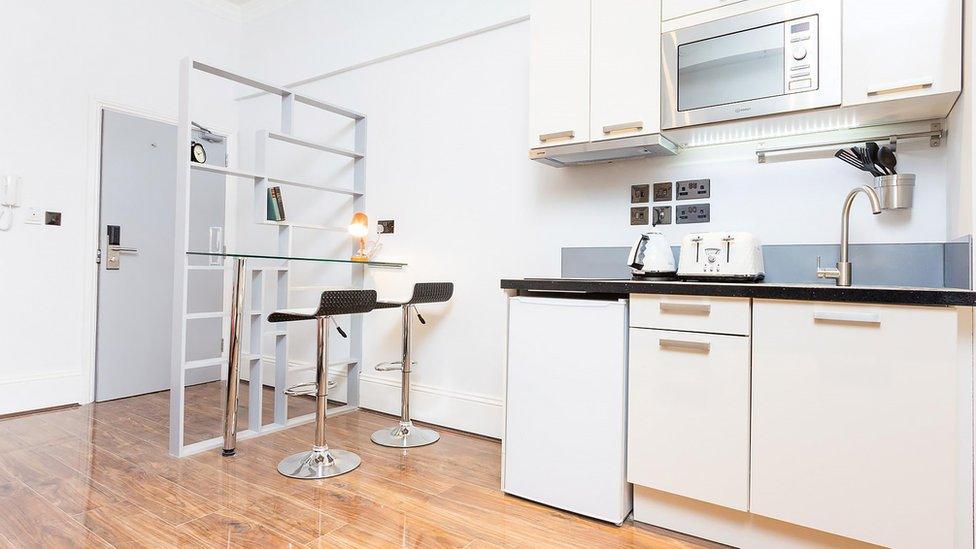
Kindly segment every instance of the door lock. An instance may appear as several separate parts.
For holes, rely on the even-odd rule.
[[[124,253],[130,253],[137,254],[139,249],[128,247],[120,246],[121,235],[120,226],[116,225],[107,225],[107,231],[108,241],[106,261],[106,270],[119,270],[120,266],[120,256]]]

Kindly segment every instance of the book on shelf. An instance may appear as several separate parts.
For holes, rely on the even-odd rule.
[[[280,187],[275,186],[267,189],[267,219],[270,221],[284,221],[285,219],[282,197]]]

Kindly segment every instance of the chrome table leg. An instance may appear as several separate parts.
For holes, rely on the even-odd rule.
[[[244,303],[245,263],[245,258],[235,258],[235,278],[233,286],[230,320],[228,362],[227,370],[228,374],[225,395],[224,437],[222,456],[232,456],[236,453],[237,417],[239,394],[239,364]]]

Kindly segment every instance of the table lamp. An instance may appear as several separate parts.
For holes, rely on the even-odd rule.
[[[351,258],[352,261],[358,261],[365,262],[369,260],[365,252],[366,238],[369,233],[369,224],[367,215],[362,212],[356,212],[353,217],[351,222],[348,227],[349,234],[359,239],[359,249]]]

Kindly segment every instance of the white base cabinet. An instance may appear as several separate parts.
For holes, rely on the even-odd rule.
[[[749,471],[749,390],[750,348],[748,336],[704,334],[637,328],[630,328],[630,352],[628,462],[628,482],[735,509],[746,510],[748,506]]]
[[[957,312],[954,308],[858,305],[755,300],[753,307],[751,512],[760,515],[872,543],[893,547],[953,547],[957,498]]]

